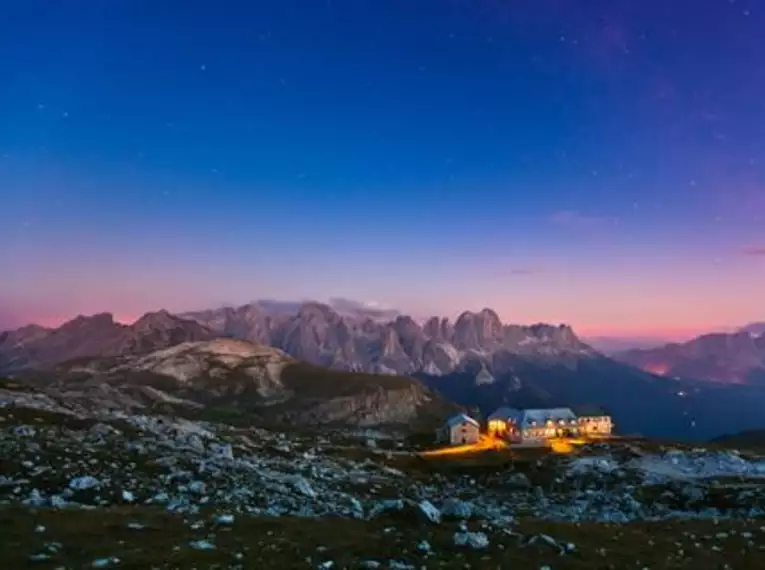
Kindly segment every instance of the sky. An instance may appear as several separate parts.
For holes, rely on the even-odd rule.
[[[154,309],[184,310],[247,302],[259,298],[320,300],[341,297],[395,307],[412,314],[453,316],[466,309],[494,308],[507,323],[566,322],[583,334],[681,336],[765,319],[765,6],[753,0],[517,0],[298,0],[223,2],[136,0],[129,2],[29,0],[5,4],[0,18],[0,243],[0,329],[32,322],[54,325],[73,316],[108,311],[125,321]]]

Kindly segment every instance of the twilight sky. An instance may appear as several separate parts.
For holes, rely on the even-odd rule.
[[[492,306],[508,322],[568,322],[585,334],[683,335],[765,318],[765,6],[754,0],[296,0],[224,2],[134,0],[130,2],[27,0],[5,3],[0,20],[0,329],[33,321],[51,325],[76,314],[109,311],[126,320],[153,308],[191,309],[265,298],[292,299],[342,297],[391,305],[420,316]]]

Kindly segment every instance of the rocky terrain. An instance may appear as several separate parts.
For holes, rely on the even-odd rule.
[[[671,377],[691,378],[725,383],[744,384],[765,384],[765,332],[760,324],[755,324],[733,333],[718,333],[703,335],[685,343],[676,343],[650,349],[625,351],[614,355],[619,360],[650,372]]]
[[[462,568],[756,568],[765,563],[765,460],[757,453],[632,442],[592,445],[567,456],[500,451],[475,456],[423,458],[396,432],[346,430],[278,431],[156,414],[81,409],[76,400],[56,399],[18,383],[5,382],[0,390],[0,559],[6,568],[120,568]]]

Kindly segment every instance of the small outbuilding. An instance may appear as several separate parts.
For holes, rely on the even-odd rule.
[[[448,418],[441,432],[442,439],[453,445],[476,444],[480,439],[480,425],[478,421],[464,413],[460,413]]]

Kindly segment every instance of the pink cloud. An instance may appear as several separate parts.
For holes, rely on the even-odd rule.
[[[748,247],[743,250],[744,255],[755,257],[765,257],[765,246],[754,246],[752,247]]]

